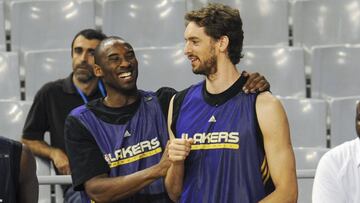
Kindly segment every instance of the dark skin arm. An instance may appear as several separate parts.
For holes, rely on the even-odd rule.
[[[24,145],[22,150],[20,166],[19,181],[18,196],[19,202],[28,203],[37,203],[38,201],[38,180],[36,174],[36,163],[34,158],[30,150]]]
[[[85,182],[84,186],[86,192],[90,198],[96,202],[111,202],[120,200],[128,197],[134,194],[157,179],[165,176],[170,165],[168,157],[167,147],[159,163],[153,166],[129,175],[123,176],[113,177],[108,177],[107,173],[96,176]]]
[[[246,72],[245,71],[244,76],[248,77],[248,79],[246,83],[244,85],[243,89],[245,93],[254,93],[257,91],[262,92],[266,90],[270,89],[270,85],[268,81],[267,81],[265,77],[256,72],[254,73],[250,73]]]

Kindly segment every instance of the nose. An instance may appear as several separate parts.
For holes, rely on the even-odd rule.
[[[130,66],[130,62],[126,59],[122,60],[122,61],[120,65],[120,67],[125,68],[129,66]]]
[[[87,52],[83,52],[81,55],[81,61],[84,62],[88,62],[88,58],[89,56]]]
[[[188,41],[187,43],[186,41],[184,48],[184,53],[185,55],[189,55],[191,52],[191,48]]]

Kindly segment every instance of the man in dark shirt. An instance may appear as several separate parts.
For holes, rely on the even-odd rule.
[[[66,117],[71,110],[91,100],[105,95],[104,91],[101,91],[101,84],[93,72],[94,58],[94,51],[99,42],[106,37],[103,33],[91,29],[87,29],[81,31],[75,36],[71,46],[72,65],[73,71],[67,78],[58,80],[45,84],[37,93],[27,118],[24,126],[22,140],[30,149],[36,155],[51,160],[55,167],[57,174],[66,175],[70,174],[70,170],[68,158],[65,152],[64,137],[64,122]],[[44,133],[50,131],[50,146],[44,140]],[[70,194],[65,195],[65,200],[73,194],[69,189]]]

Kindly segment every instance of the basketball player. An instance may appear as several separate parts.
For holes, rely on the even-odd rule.
[[[205,80],[188,88],[175,96],[170,106],[168,119],[170,134],[174,133],[175,137],[171,139],[169,146],[169,157],[172,163],[166,178],[166,187],[170,197],[174,201],[186,203],[213,203],[224,202],[229,203],[242,202],[296,202],[297,196],[297,185],[294,156],[290,140],[288,123],[286,115],[280,102],[268,92],[249,94],[245,94],[241,90],[246,80],[242,72],[234,66],[240,62],[243,40],[242,22],[238,10],[221,4],[209,4],[208,6],[186,14],[186,29],[184,35],[186,43],[184,51],[191,63],[193,73],[205,75]]]

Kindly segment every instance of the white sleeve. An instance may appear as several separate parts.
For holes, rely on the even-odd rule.
[[[312,199],[312,203],[341,203],[346,201],[344,194],[338,179],[339,175],[339,167],[337,162],[333,159],[332,152],[330,151],[323,156],[319,162],[316,172],[313,186]]]

